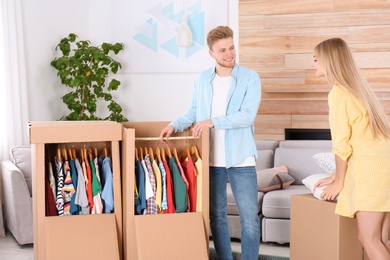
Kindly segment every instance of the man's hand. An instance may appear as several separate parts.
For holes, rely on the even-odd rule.
[[[161,143],[166,144],[167,144],[167,143],[166,139],[170,137],[170,136],[174,131],[174,127],[170,125],[166,126],[161,132],[159,138],[161,142]]]
[[[205,120],[195,123],[196,124],[192,127],[191,132],[192,130],[192,136],[196,137],[194,138],[199,138],[202,134],[202,130],[204,126],[208,127],[209,128],[213,128],[214,126],[214,125],[211,119],[207,119],[209,120]]]

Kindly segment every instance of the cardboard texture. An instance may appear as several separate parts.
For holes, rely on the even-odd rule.
[[[134,151],[136,147],[150,147],[154,148],[158,146],[162,147],[158,138],[162,129],[167,126],[169,122],[127,122],[123,123],[124,129],[122,147],[122,159],[123,217],[123,241],[124,259],[129,260],[182,259],[194,259],[199,260],[208,259],[209,217],[209,205],[208,201],[209,193],[208,175],[209,137],[209,132],[205,130],[201,139],[186,138],[192,134],[188,131],[173,134],[172,137],[185,137],[182,139],[168,140],[168,146],[176,147],[179,157],[185,145],[195,145],[197,146],[203,162],[202,168],[203,170],[202,187],[196,187],[202,189],[202,208],[201,212],[191,213],[180,213],[149,215],[134,215],[134,160],[135,156]]]
[[[291,219],[290,232],[291,236],[290,249],[290,260],[356,260],[363,259],[363,249],[361,244],[358,239],[358,232],[356,219],[347,218],[335,214],[335,209],[336,203],[316,199],[312,194],[306,194],[302,195],[291,195]],[[365,260],[369,259],[366,256]]]
[[[167,214],[157,215],[135,216],[135,229],[139,260],[160,259],[176,259],[197,260],[208,259],[208,246],[206,243],[202,218],[202,214],[197,212],[193,213],[187,213]]]
[[[118,123],[105,121],[56,121],[54,122],[31,122],[29,128],[32,153],[32,177],[33,199],[34,245],[34,259],[43,260],[60,259],[58,252],[68,252],[72,255],[64,254],[73,259],[120,259],[122,254],[122,203],[120,157],[120,151],[119,142],[122,138],[122,125]],[[114,195],[114,213],[101,216],[90,215],[82,216],[45,217],[45,176],[47,164],[47,152],[53,144],[68,147],[80,145],[107,146],[110,152],[112,166]],[[110,250],[110,258],[90,258],[91,254],[90,250],[84,250],[77,242],[76,237],[81,237],[84,244],[94,244],[94,250],[99,251],[103,248],[99,244]],[[55,251],[58,247],[69,248],[69,250]],[[89,232],[79,233],[87,230]]]
[[[84,215],[64,217],[46,217],[45,222],[46,250],[46,259],[66,260],[71,259],[96,260],[105,260],[109,259],[115,260],[119,260],[118,239],[116,229],[116,222],[114,214],[101,214],[97,215]]]

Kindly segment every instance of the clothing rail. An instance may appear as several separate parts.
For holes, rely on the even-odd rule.
[[[198,139],[193,136],[177,136],[179,137],[174,137],[162,138],[165,140],[179,140],[194,139]],[[134,139],[136,140],[134,141],[149,141],[160,140],[160,138],[158,137],[139,137]]]

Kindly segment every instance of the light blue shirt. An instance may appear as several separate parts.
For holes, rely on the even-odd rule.
[[[236,64],[233,69],[231,75],[233,78],[228,94],[227,107],[226,115],[211,118],[215,128],[221,128],[226,129],[225,136],[225,147],[226,167],[229,168],[241,163],[250,156],[254,156],[257,160],[257,152],[254,140],[254,128],[253,124],[257,114],[261,100],[261,84],[259,76],[256,72]],[[195,80],[192,95],[192,99],[189,107],[184,115],[174,120],[170,123],[174,128],[176,132],[180,132],[190,127],[193,123],[209,119],[211,115],[211,108],[213,96],[213,83],[215,76],[215,66],[201,73]]]

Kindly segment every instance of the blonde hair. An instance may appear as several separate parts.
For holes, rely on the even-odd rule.
[[[350,49],[345,41],[339,38],[333,38],[324,41],[317,45],[314,50],[317,60],[323,69],[326,79],[332,84],[339,83],[348,89],[362,104],[367,110],[369,118],[369,124],[375,138],[381,137],[390,138],[390,126],[384,110],[375,94],[364,77],[361,74],[353,57]]]
[[[233,33],[232,29],[227,26],[218,26],[210,31],[207,36],[207,44],[210,50],[212,50],[212,48],[213,44],[219,40],[229,38],[233,38]]]

